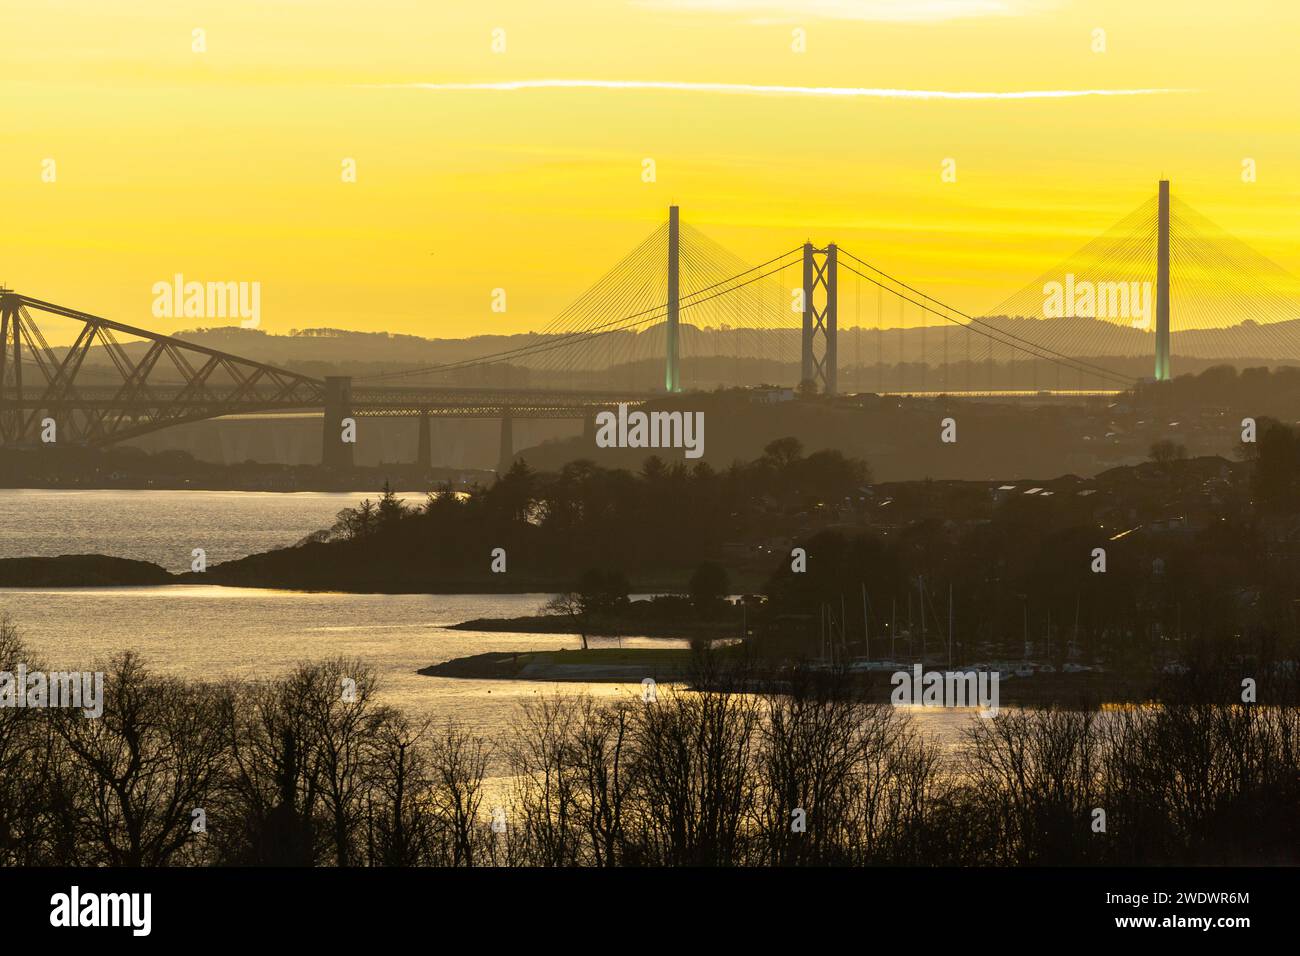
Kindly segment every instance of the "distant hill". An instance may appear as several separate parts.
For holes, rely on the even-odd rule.
[[[954,325],[881,329],[865,326],[840,327],[839,341],[841,380],[864,388],[905,389],[961,386],[968,380],[998,388],[1052,386],[1059,372],[1049,362],[1033,362],[1002,343],[989,346],[988,340]],[[329,329],[296,330],[284,336],[235,326],[181,331],[178,338],[312,375],[345,374],[362,377],[421,366],[453,363],[507,352],[554,338],[534,334],[484,335],[455,339]],[[665,327],[661,324],[638,331],[612,332],[581,348],[546,351],[493,366],[439,374],[436,382],[461,385],[511,385],[517,387],[630,387],[650,391],[662,381]],[[768,382],[794,385],[799,373],[800,332],[793,324],[787,329],[681,327],[684,381],[697,388]],[[1154,350],[1153,332],[1089,318],[1042,319],[994,317],[981,320],[986,327],[1135,377],[1148,374]],[[1221,361],[1240,367],[1300,363],[1300,320],[1266,324],[1247,321],[1229,328],[1175,331],[1170,338],[1176,371],[1197,371]],[[109,357],[98,347],[87,356],[84,372],[99,369],[115,377]],[[144,343],[125,343],[126,351],[136,357],[146,349]],[[1073,382],[1074,373],[1065,372],[1066,385],[1098,386],[1100,382]],[[939,372],[946,354],[950,368],[946,381]],[[918,370],[925,355],[933,376]],[[915,367],[887,372],[900,364]]]

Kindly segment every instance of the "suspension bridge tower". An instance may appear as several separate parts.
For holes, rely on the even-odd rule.
[[[1157,222],[1158,237],[1157,242],[1156,336],[1156,348],[1154,378],[1158,381],[1166,381],[1171,378],[1170,361],[1170,182],[1162,179],[1159,183]]]
[[[803,294],[801,368],[800,384],[812,382],[825,395],[837,394],[837,246],[833,243],[819,250],[811,243],[805,243],[803,250]],[[822,349],[819,357],[815,344],[818,337],[822,339]]]

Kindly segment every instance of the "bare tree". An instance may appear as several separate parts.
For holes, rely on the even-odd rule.
[[[133,652],[125,652],[106,664],[103,716],[89,719],[77,708],[52,711],[57,731],[76,767],[75,784],[80,797],[76,822],[80,842],[91,848],[89,861],[119,866],[167,866],[196,835],[190,829],[194,810],[206,809],[227,766],[231,698],[219,687],[151,675]]]
[[[1090,809],[1099,805],[1099,745],[1094,712],[1053,708],[1035,711],[1022,710],[1004,711],[992,718],[973,718],[965,733],[961,764],[968,802],[983,809],[989,829],[984,841],[990,855],[988,863],[1026,865],[1046,863],[1083,863],[1098,846],[1090,831]]]
[[[232,842],[224,851],[231,862],[252,864],[311,866],[317,862],[315,814],[319,802],[312,730],[306,714],[288,692],[285,680],[248,686],[242,690],[231,735],[233,766],[229,784],[231,828],[223,835]],[[240,822],[239,845],[234,844],[234,821]]]
[[[50,723],[38,709],[0,707],[0,865],[38,865],[66,860],[71,849],[64,831],[67,815],[59,813],[67,770],[55,756],[59,749]],[[29,671],[42,670],[44,665],[34,658],[8,614],[0,614],[0,671],[15,673],[20,664],[25,664]]]
[[[578,863],[581,838],[577,816],[578,782],[571,760],[570,741],[574,725],[579,716],[579,703],[576,698],[556,693],[524,701],[511,727],[511,740],[507,751],[514,787],[511,818],[535,864],[546,866],[569,866]]]
[[[575,795],[576,811],[586,836],[584,861],[598,867],[619,865],[626,862],[625,855],[627,844],[626,823],[628,807],[632,799],[634,778],[631,771],[631,739],[634,716],[633,705],[625,700],[606,705],[588,695],[582,698],[569,743],[570,759],[575,771]]]
[[[583,651],[588,649],[587,631],[589,622],[587,602],[579,592],[564,592],[554,596],[542,608],[543,614],[564,617],[568,619],[581,638]]]
[[[751,815],[754,797],[754,740],[761,715],[756,698],[722,689],[680,690],[674,687],[640,709],[635,730],[636,800],[635,811],[647,862],[668,865],[732,865],[743,862],[742,839],[745,822]]]
[[[431,787],[429,762],[423,750],[427,729],[427,724],[416,724],[398,710],[386,709],[377,716],[372,764],[367,768],[370,785],[366,798],[367,814],[367,858],[371,865],[390,866],[414,866],[427,862],[434,833],[434,819],[431,807]]]
[[[287,679],[286,693],[304,712],[312,746],[311,753],[322,805],[330,826],[336,865],[346,866],[354,864],[355,841],[363,811],[366,767],[373,755],[376,731],[383,721],[386,713],[375,704],[376,679],[372,667],[359,661],[340,658],[322,663],[300,666]]]
[[[859,757],[856,733],[863,708],[851,698],[838,680],[800,671],[779,691],[765,695],[765,710],[758,733],[757,774],[761,782],[757,813],[765,840],[765,862],[774,865],[792,865],[801,862],[846,863],[849,839],[847,831]]]
[[[447,721],[432,738],[429,747],[429,759],[431,776],[430,795],[438,833],[438,861],[445,865],[471,867],[479,860],[484,850],[483,843],[485,836],[480,814],[483,797],[483,784],[488,767],[489,749],[483,740],[454,721]]]

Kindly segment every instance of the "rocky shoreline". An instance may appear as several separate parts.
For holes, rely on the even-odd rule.
[[[625,617],[598,619],[591,622],[586,629],[588,636],[614,637],[634,635],[641,637],[684,638],[701,637],[715,640],[738,636],[736,623],[729,621],[663,621],[630,615]],[[566,617],[551,615],[535,615],[510,618],[479,618],[448,626],[449,629],[487,632],[516,633],[570,634],[575,632],[575,624]]]
[[[183,584],[323,592],[389,594],[553,594],[566,589],[564,580],[511,575],[507,581],[497,574],[471,578],[425,577],[395,580],[379,576],[365,577],[335,566],[325,545],[312,544],[278,549],[213,565],[204,572],[172,572],[152,562],[95,554],[0,558],[0,588],[55,587],[115,587]],[[572,632],[572,625],[546,626],[527,616],[515,627],[512,619],[484,619],[455,626],[459,628],[532,633]],[[661,628],[660,623],[635,621],[622,630],[590,631],[595,634],[644,634]],[[645,591],[672,591],[678,586],[671,581],[653,579],[636,582]],[[651,636],[688,636],[696,628],[685,625]],[[698,628],[701,634],[711,634],[712,625],[707,623]]]
[[[689,671],[689,652],[679,648],[675,655],[652,649],[629,651],[600,649],[595,651],[567,651],[534,653],[490,652],[454,659],[420,669],[418,673],[425,676],[471,679],[530,680],[549,682],[638,683],[647,678],[667,682],[685,680]]]
[[[546,682],[639,683],[647,677],[659,682],[688,682],[692,672],[690,651],[683,648],[661,649],[648,648],[600,649],[546,652],[487,652],[433,664],[417,671],[425,676],[480,680],[520,680]],[[1007,676],[1000,682],[1001,705],[1039,707],[1056,705],[1067,708],[1094,709],[1105,704],[1138,703],[1151,699],[1152,681],[1144,677],[1097,673],[1059,673],[1020,677]],[[867,699],[888,704],[895,685],[886,671],[854,674],[849,679],[865,693]]]

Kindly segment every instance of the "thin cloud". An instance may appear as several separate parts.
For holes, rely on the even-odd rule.
[[[964,91],[855,87],[799,86],[701,82],[579,79],[532,79],[497,82],[475,82],[380,84],[381,88],[422,90],[436,92],[507,92],[555,89],[650,90],[757,96],[802,96],[806,97],[941,100],[1015,100],[1145,96],[1190,93],[1194,90],[1171,88],[1032,90],[1010,91]]]
[[[1051,0],[632,0],[635,6],[669,11],[737,15],[758,23],[790,22],[813,18],[897,23],[936,22],[967,18],[1019,16],[1056,6]]]

